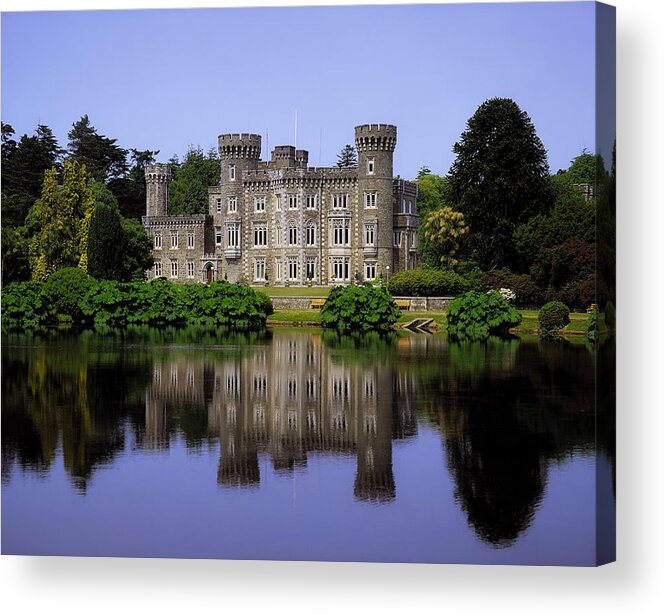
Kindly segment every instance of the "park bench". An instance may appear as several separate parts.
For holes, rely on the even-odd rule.
[[[310,308],[313,309],[321,309],[324,304],[326,300],[325,298],[315,298],[310,300]]]
[[[410,309],[411,304],[411,300],[407,299],[396,299],[395,302],[397,306],[400,310],[406,310]]]

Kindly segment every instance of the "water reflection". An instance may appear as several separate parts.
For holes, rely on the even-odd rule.
[[[393,461],[393,449],[399,440],[412,447],[406,460],[412,477],[417,476],[421,457],[414,442],[420,426],[437,429],[443,446],[441,473],[451,473],[457,505],[480,540],[494,547],[509,547],[528,529],[547,490],[548,472],[553,463],[594,452],[594,354],[584,345],[547,345],[513,340],[450,344],[438,337],[411,336],[359,341],[306,332],[235,335],[142,331],[119,335],[61,335],[39,338],[4,336],[2,359],[2,474],[5,487],[16,468],[46,477],[59,454],[75,488],[84,495],[98,468],[113,465],[118,454],[136,457],[168,454],[176,442],[184,442],[190,451],[219,456],[215,481],[223,488],[260,490],[263,480],[261,459],[267,458],[276,474],[305,473],[312,456],[355,458],[355,479],[346,488],[356,500],[387,504],[400,497]],[[422,485],[422,499],[425,507],[432,487]],[[607,449],[613,461],[612,435],[607,434]]]

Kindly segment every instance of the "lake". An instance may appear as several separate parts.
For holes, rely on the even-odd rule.
[[[246,333],[138,329],[126,332],[93,333],[5,334],[2,340],[2,551],[6,554],[74,555],[356,561],[594,565],[597,556],[596,505],[599,484],[613,499],[614,465],[613,434],[596,426],[595,354],[589,344],[490,339],[487,343],[451,343],[443,336],[396,334],[386,339],[341,337],[316,330],[280,330]]]

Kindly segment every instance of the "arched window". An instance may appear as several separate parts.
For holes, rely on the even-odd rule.
[[[313,221],[307,222],[306,231],[306,246],[316,246],[316,225]]]
[[[298,245],[298,230],[294,221],[289,224],[289,232],[288,236],[289,240],[289,245]]]

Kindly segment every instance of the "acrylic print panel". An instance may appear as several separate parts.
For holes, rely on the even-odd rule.
[[[615,254],[614,9],[605,4],[573,3],[4,13],[2,17],[3,160],[2,419],[2,552],[7,554],[594,566],[614,560]],[[389,36],[367,36],[366,23]],[[52,59],[42,63],[35,45]]]

